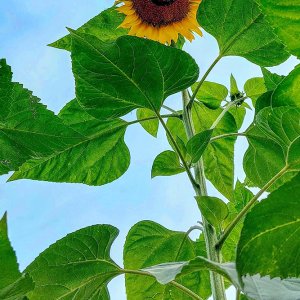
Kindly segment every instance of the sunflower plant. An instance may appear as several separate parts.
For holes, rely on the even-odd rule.
[[[189,232],[173,231],[151,221],[142,221],[134,225],[128,233],[124,247],[124,265],[119,267],[110,256],[110,248],[118,234],[118,229],[110,225],[94,225],[69,234],[46,249],[23,272],[19,271],[15,254],[8,239],[6,213],[0,222],[0,299],[12,300],[17,299],[110,299],[107,284],[117,276],[125,274],[127,300],[164,299],[184,300],[195,299],[226,300],[225,289],[233,285],[236,289],[236,299],[300,300],[300,69],[297,65],[286,77],[276,74],[265,68],[281,64],[292,55],[300,58],[300,2],[296,0],[126,0],[117,2],[76,30],[69,29],[69,34],[50,45],[70,52],[76,87],[76,98],[67,103],[57,116],[21,84],[13,81],[11,68],[4,59],[0,60],[0,170],[2,175],[12,171],[9,181],[24,179],[57,182],[81,183],[98,186],[110,183],[124,174],[130,165],[130,153],[124,139],[127,127],[141,124],[146,133],[156,136],[159,126],[165,131],[170,147],[155,158],[151,172],[152,177],[171,176],[185,172],[191,184],[199,210],[199,221],[192,220]],[[241,89],[232,75],[229,87],[207,80],[215,65],[226,56],[240,56],[261,68],[262,77],[250,78]],[[219,54],[205,73],[201,71],[193,58],[183,50],[185,44],[203,35],[213,35],[218,42]],[[243,159],[243,166],[234,166],[234,148],[237,138],[249,143]],[[181,95],[180,110],[177,102],[167,107],[165,100],[175,94]],[[235,179],[234,168],[244,168],[246,178],[244,182]],[[247,130],[241,130],[246,115],[251,109],[253,118]],[[222,196],[208,195],[207,187],[208,180]],[[136,111],[136,118],[128,121],[127,114]],[[191,231],[199,233],[196,241],[190,238]]]

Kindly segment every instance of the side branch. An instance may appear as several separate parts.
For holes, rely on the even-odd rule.
[[[248,212],[264,192],[268,190],[269,186],[270,187],[281,177],[289,170],[289,166],[287,165],[279,172],[261,189],[248,203],[243,209],[230,224],[226,228],[218,241],[215,246],[218,250],[222,248],[223,245],[227,238],[235,227],[240,221]]]

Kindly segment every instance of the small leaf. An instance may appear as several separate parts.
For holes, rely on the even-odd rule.
[[[0,281],[0,290],[11,284],[17,280],[18,280],[21,275],[19,271],[17,260],[15,253],[11,245],[8,237],[7,226],[7,217],[6,212],[0,221],[0,268],[1,272]]]
[[[111,41],[116,39],[120,36],[127,34],[128,30],[121,28],[117,27],[122,23],[124,19],[124,15],[117,12],[116,7],[112,7],[105,10],[90,20],[78,29],[77,32],[82,33],[93,35],[101,40],[106,42]],[[71,35],[69,33],[68,35],[49,45],[49,46],[70,51],[71,51],[72,41]]]
[[[284,46],[279,39],[274,33],[272,29],[254,0],[207,0],[201,2],[197,16],[199,22],[206,32],[210,33],[217,39],[221,56],[241,56],[256,64],[263,66],[271,66],[280,64],[288,58],[289,54],[284,50]]]
[[[283,42],[284,42],[291,54],[295,55],[300,59],[300,45],[299,41],[300,31],[299,27],[300,21],[300,5],[299,1],[291,0],[257,0],[268,21],[273,28],[275,28],[275,32]]]
[[[109,225],[96,225],[87,227],[72,233],[52,245],[42,253],[28,266],[26,270],[32,277],[36,285],[34,290],[28,294],[29,300],[42,299],[98,299],[109,300],[106,286],[110,280],[123,273],[121,268],[110,258],[110,250],[111,246],[118,234],[118,229]]]
[[[2,289],[0,289],[0,299],[5,300],[18,300],[22,299],[23,300],[27,299],[25,296],[27,293],[34,289],[34,283],[31,277],[27,274],[23,274],[25,275],[19,277],[16,281]]]
[[[206,81],[201,85],[201,89],[197,92],[196,97],[199,101],[203,103],[208,107],[212,109],[215,109],[220,107],[222,101],[225,100],[228,94],[228,91],[226,87],[220,84],[212,82]],[[195,83],[192,87],[192,91],[195,92],[195,88],[197,87],[198,83]]]
[[[300,273],[300,257],[296,254],[299,252],[300,242],[298,233],[300,226],[300,176],[298,175],[272,193],[264,200],[259,203],[250,211],[246,217],[238,246],[237,257],[237,267],[240,275],[253,275],[258,273],[263,276],[268,275],[272,277],[288,278],[289,277],[299,277]]]
[[[181,166],[180,161],[178,155],[173,151],[168,150],[159,154],[155,159],[152,168],[151,174],[152,178],[156,177],[157,176],[169,176],[178,174],[183,172],[186,170]]]
[[[215,197],[203,196],[197,196],[196,199],[201,212],[207,221],[213,226],[218,229],[220,229],[221,223],[225,220],[228,215],[228,209],[226,204],[220,199]]]
[[[285,77],[286,76],[282,76],[275,73],[271,73],[268,69],[264,68],[262,68],[262,71],[264,79],[265,87],[266,87],[268,91],[272,91],[276,89],[276,88],[281,82]]]
[[[230,79],[230,94],[232,97],[240,94],[239,88],[238,87],[237,82],[234,76],[232,75],[234,74],[231,74]]]
[[[169,96],[191,86],[198,79],[199,69],[196,63],[188,54],[181,50],[165,46],[157,42],[130,36],[119,37],[115,42],[105,43],[93,36],[72,31],[72,63],[76,86],[77,100],[90,114],[100,119],[113,119],[124,115],[137,108],[146,108],[158,113],[165,99]],[[144,66],[139,68],[136,66]]]
[[[257,77],[247,80],[244,86],[244,90],[247,96],[247,97],[251,98],[253,104],[255,107],[255,104],[258,98],[267,91],[264,79],[260,77]]]
[[[201,251],[205,253],[205,245],[193,242],[184,232],[171,231],[156,223],[149,221],[142,221],[132,227],[126,239],[124,250],[124,264],[126,269],[144,269],[159,264],[172,261],[175,265],[180,267],[180,262],[189,260],[193,258]],[[180,291],[169,285],[160,285],[154,279],[150,277],[131,275],[126,275],[126,288],[128,300],[137,300],[154,299],[159,296],[160,300],[170,300],[170,295],[177,300],[187,300],[187,296]],[[188,274],[178,279],[179,283],[185,286],[193,291],[204,299],[206,299],[211,295],[209,280],[209,273],[205,270],[192,274]],[[173,272],[168,274],[169,270],[163,274],[169,279],[161,279],[165,282],[171,279],[177,271],[172,268]]]
[[[187,146],[187,150],[191,157],[191,162],[195,163],[200,160],[201,157],[208,145],[212,136],[213,130],[206,130],[202,132],[198,134],[197,134],[188,141]]]
[[[141,126],[151,135],[155,137],[157,137],[158,130],[159,126],[159,121],[157,118],[153,120],[144,121],[140,122]],[[156,117],[156,114],[152,111],[148,109],[140,108],[141,109],[137,109],[137,119],[140,120],[151,117]]]

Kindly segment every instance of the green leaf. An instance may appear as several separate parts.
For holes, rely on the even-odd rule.
[[[197,80],[199,73],[199,69],[194,60],[186,53],[181,50],[165,46],[159,43],[139,38],[128,36],[118,38],[115,42],[107,43],[101,41],[93,36],[83,34],[72,31],[73,42],[72,43],[72,59],[73,71],[76,83],[76,91],[77,99],[84,108],[91,114],[101,119],[112,119],[126,114],[136,108],[149,108],[157,114],[166,98],[170,95],[178,92],[192,85]]]
[[[17,258],[8,238],[7,225],[7,217],[6,212],[0,221],[0,268],[1,272],[0,281],[0,290],[4,288],[10,284],[16,281],[21,275],[18,268]]]
[[[249,147],[244,158],[244,169],[248,178],[254,186],[262,187],[281,170],[289,163],[296,163],[290,166],[290,170],[300,171],[297,161],[299,154],[297,156],[297,141],[300,135],[300,126],[299,122],[300,116],[300,109],[293,107],[284,106],[272,108],[270,107],[262,109],[256,116],[255,125],[251,127],[247,132],[247,138],[249,142]],[[291,172],[282,177],[272,186],[271,190],[277,188],[297,173]]]
[[[222,194],[229,199],[231,199],[233,195],[234,171],[234,144],[236,140],[235,136],[216,140],[210,143],[203,155],[206,176],[218,190]],[[205,130],[209,130],[211,126],[217,118],[222,112],[222,108],[211,110],[204,106],[203,104],[195,103],[192,113],[193,119],[195,126],[196,133],[199,133]],[[216,136],[224,134],[237,132],[237,128],[235,119],[230,113],[226,113],[225,115],[214,130],[213,136]]]
[[[230,96],[232,97],[236,96],[235,97],[241,93],[238,87],[237,82],[234,76],[232,75],[234,74],[231,74],[230,79]]]
[[[300,35],[300,2],[296,0],[257,0],[268,21],[275,30],[276,33],[279,37],[286,45],[291,54],[295,55],[300,59],[300,45],[299,41]]]
[[[84,183],[90,185],[102,185],[114,181],[126,172],[130,163],[130,153],[124,141],[124,136],[128,123],[120,119],[116,119],[111,121],[100,121],[87,114],[78,104],[76,100],[73,100],[64,108],[60,114],[61,119],[74,130],[80,134],[80,139],[75,140],[72,144],[66,146],[58,151],[53,152],[50,156],[29,160],[21,166],[19,170],[13,174],[10,180],[14,180],[24,178],[57,182],[63,182]]]
[[[242,105],[236,105],[229,109],[229,113],[234,117],[236,123],[237,129],[238,130],[241,128],[244,122],[246,114],[246,108],[249,108],[247,104],[244,102],[243,101]]]
[[[27,293],[34,289],[34,284],[31,277],[27,274],[23,274],[25,275],[19,277],[16,281],[2,289],[0,289],[0,299],[5,300],[18,300],[22,299],[23,300],[27,299],[25,296]]]
[[[275,73],[270,72],[268,69],[264,68],[262,68],[262,70],[265,86],[266,87],[268,91],[272,91],[276,89],[276,88],[281,82],[285,77],[286,76],[282,76]]]
[[[284,300],[291,300],[299,298],[300,290],[300,280],[297,278],[292,278],[281,280],[278,278],[270,278],[269,276],[263,277],[257,274],[253,276],[247,276],[243,277],[243,282],[244,286],[243,290],[246,295],[251,299],[258,300],[273,300],[277,299]]]
[[[154,265],[172,261],[177,262],[186,261],[194,258],[200,250],[205,251],[205,245],[200,249],[200,245],[192,241],[185,233],[181,232],[171,231],[156,223],[148,221],[144,221],[135,225],[130,231],[126,239],[124,250],[124,264],[126,269],[144,269]],[[154,278],[148,277],[144,277],[133,275],[126,275],[126,283],[127,299],[129,300],[160,299],[190,300],[187,296],[180,291],[169,285],[162,285],[156,282]],[[209,275],[207,271],[202,271],[180,277],[177,281],[193,291],[204,299],[207,299],[211,294],[209,282]]]
[[[103,11],[99,14],[80,27],[76,32],[88,34],[95,36],[105,42],[108,42],[116,39],[120,36],[127,34],[128,30],[121,28],[117,27],[122,23],[124,19],[124,15],[121,14],[116,11],[116,7],[112,7]],[[49,46],[70,51],[72,47],[72,39],[70,34],[66,35],[66,36],[51,44]]]
[[[110,280],[122,273],[122,269],[110,258],[110,250],[111,246],[118,234],[118,229],[109,225],[93,225],[95,226],[86,227],[68,235],[51,246],[43,252],[28,266],[26,270],[32,277],[36,285],[34,290],[28,294],[29,300],[40,299],[79,299],[106,300],[110,299],[106,287]]]
[[[203,103],[208,107],[212,109],[215,109],[220,107],[222,101],[225,100],[228,94],[228,91],[226,87],[220,84],[212,82],[206,81],[201,85],[201,89],[197,92],[196,97],[199,101]],[[196,88],[199,83],[195,83],[192,87],[192,90],[194,93]]]
[[[250,98],[251,99],[254,106],[258,98],[267,91],[265,84],[264,78],[259,77],[255,77],[248,80],[246,82],[244,86],[244,90],[246,94],[246,96]]]
[[[299,108],[300,108],[300,96],[299,92],[300,80],[300,65],[299,65],[295,67],[295,68],[291,73],[282,80],[273,93],[271,97],[271,106],[275,107],[282,106],[295,106]]]
[[[299,277],[300,273],[300,258],[297,254],[300,247],[299,233],[300,223],[300,176],[298,175],[290,181],[272,193],[267,198],[256,205],[247,216],[245,220],[238,247],[237,256],[237,267],[240,275],[244,275],[248,274],[253,275],[257,273],[274,277],[286,278],[291,277]]]
[[[273,30],[261,12],[258,6],[254,0],[204,0],[200,5],[197,16],[199,23],[205,30],[216,38],[218,42],[221,56],[241,56],[256,64],[263,66],[271,66],[280,64],[288,58],[288,53],[284,50],[284,46],[273,32]]]
[[[21,165],[28,159],[33,158],[39,158],[60,151],[75,142],[81,140],[81,135],[64,125],[62,121],[44,106],[37,97],[33,96],[31,92],[23,87],[21,84],[12,82],[12,71],[3,58],[0,62],[0,174],[4,174],[17,169]]]
[[[178,137],[186,146],[188,140],[184,126],[183,121],[178,118],[168,118],[167,122],[166,124],[168,129],[176,141]],[[172,143],[167,135],[168,140],[171,146],[173,147]]]
[[[159,154],[155,159],[152,167],[151,174],[152,178],[156,177],[157,176],[169,176],[178,174],[184,172],[185,170],[180,163],[180,161],[178,155],[173,151],[168,150]]]
[[[209,223],[217,229],[221,229],[221,223],[225,220],[228,215],[228,209],[226,204],[220,199],[215,197],[203,196],[197,196],[196,198],[197,202],[202,214]]]
[[[201,157],[208,145],[212,136],[213,130],[206,130],[202,132],[198,134],[197,134],[188,141],[187,146],[187,150],[191,157],[191,162],[195,163],[200,160]]]
[[[156,118],[156,119],[145,121],[140,122],[141,126],[151,135],[155,137],[157,137],[158,130],[159,126],[159,120]],[[156,117],[156,115],[154,112],[148,109],[140,108],[141,109],[137,109],[137,119],[140,120],[151,117]]]

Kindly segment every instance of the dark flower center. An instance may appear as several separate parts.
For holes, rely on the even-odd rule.
[[[144,22],[158,27],[180,21],[186,17],[189,11],[190,0],[132,0],[134,8],[139,16]]]

